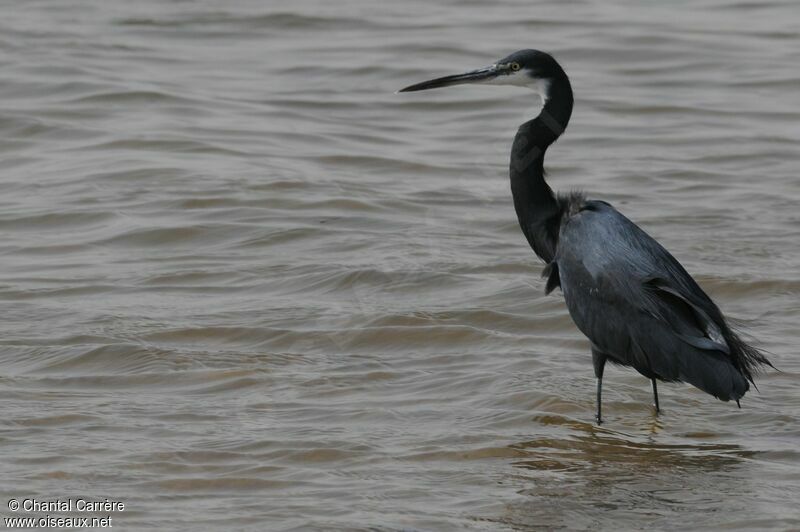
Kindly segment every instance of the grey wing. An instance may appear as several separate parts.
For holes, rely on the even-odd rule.
[[[586,208],[572,217],[563,225],[555,260],[563,292],[572,318],[597,349],[619,363],[632,366],[645,376],[670,381],[686,381],[723,400],[740,398],[750,386],[738,367],[725,334],[729,331],[718,308],[674,258],[652,238],[608,204],[588,201]]]

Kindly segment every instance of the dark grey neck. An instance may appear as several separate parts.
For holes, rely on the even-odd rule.
[[[546,150],[565,131],[571,115],[573,106],[573,96],[569,80],[565,74],[551,81],[549,88],[549,96],[539,116],[521,125],[516,135],[512,148],[510,168],[511,187],[516,211],[523,232],[537,255],[547,262],[551,261],[555,252],[561,215],[561,208],[555,195],[545,181],[543,163]]]

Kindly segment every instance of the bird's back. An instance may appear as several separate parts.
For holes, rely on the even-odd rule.
[[[686,381],[723,400],[738,399],[748,390],[755,366],[769,362],[760,353],[740,340],[730,329],[718,308],[672,255],[641,229],[608,204],[597,201],[585,201],[581,207],[565,214],[562,220],[552,271],[556,271],[570,313],[577,326],[590,340],[595,348],[615,362],[633,367],[645,376],[670,381]]]

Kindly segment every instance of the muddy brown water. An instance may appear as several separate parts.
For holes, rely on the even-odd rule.
[[[121,500],[125,511],[102,512],[121,530],[301,530],[800,529],[800,409],[798,349],[800,313],[800,70],[800,13],[795,2],[474,1],[410,2],[235,1],[117,2],[67,0],[6,3],[0,23],[0,346],[0,516],[44,516],[47,512],[11,512],[7,500]],[[544,296],[541,268],[517,227],[507,179],[508,150],[517,125],[538,112],[536,97],[522,89],[472,86],[410,95],[393,92],[413,82],[481,66],[527,46],[551,51],[572,78],[577,103],[568,132],[548,153],[549,180],[555,189],[580,188],[615,205],[669,248],[731,317],[739,321],[782,371],[765,373],[737,409],[686,385],[661,385],[662,417],[653,417],[649,382],[630,369],[608,368],[605,389],[605,425],[593,425],[594,382],[587,340],[574,328],[559,292]]]

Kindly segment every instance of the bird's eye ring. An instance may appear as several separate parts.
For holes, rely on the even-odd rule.
[[[515,62],[510,63],[510,65],[511,71],[518,71],[520,70],[520,66],[519,63]]]

